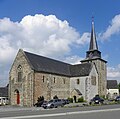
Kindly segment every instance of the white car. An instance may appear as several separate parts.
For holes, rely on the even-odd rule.
[[[7,97],[0,97],[0,105],[8,105],[9,103],[9,101]]]

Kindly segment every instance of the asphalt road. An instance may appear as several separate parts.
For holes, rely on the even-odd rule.
[[[61,108],[45,110],[40,108],[29,108],[13,107],[0,107],[0,119],[115,119],[120,119],[120,105],[106,105],[102,106],[92,106],[84,107],[68,108]]]

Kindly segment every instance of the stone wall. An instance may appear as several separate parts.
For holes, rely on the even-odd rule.
[[[23,51],[21,50],[20,49],[15,59],[10,71],[9,76],[9,85],[10,83],[9,90],[9,94],[11,105],[17,105],[16,96],[16,92],[15,92],[16,90],[19,91],[20,99],[20,104],[18,105],[25,106],[29,106],[33,105],[33,77],[34,79],[33,74],[33,72],[30,67],[26,59]],[[17,70],[19,69],[17,69],[20,65],[22,68],[22,77],[21,81],[18,81],[18,72]]]
[[[97,59],[99,60],[93,60],[93,62],[95,62],[98,72],[98,85],[99,85],[98,89],[99,95],[104,96],[106,96],[107,91],[106,87],[107,81],[107,74],[106,63],[104,61]]]
[[[77,89],[81,92],[84,99],[85,100],[89,102],[94,96],[98,94],[98,74],[94,64],[93,63],[92,68],[90,74],[88,76],[78,77],[73,77],[69,80],[71,80],[70,87],[71,97],[72,99],[74,95],[71,93],[75,90],[73,89]],[[81,95],[76,95],[77,98],[81,97]],[[79,84],[78,82],[77,80],[79,80]]]
[[[45,100],[49,100],[53,98],[56,94],[59,98],[68,98],[70,94],[70,78],[68,77],[51,74],[43,73],[35,73],[34,89],[34,103],[36,102],[38,97],[40,96],[44,96]]]

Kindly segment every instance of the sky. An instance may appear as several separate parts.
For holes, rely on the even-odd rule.
[[[92,16],[94,16],[95,29],[98,45],[99,50],[102,54],[102,59],[107,60],[107,80],[116,80],[120,82],[120,0],[89,0],[91,1],[85,0],[59,0],[61,1],[55,0],[0,0],[0,86],[6,86],[9,81],[9,72],[16,55],[19,49],[23,49],[23,50],[44,56],[54,59],[73,64],[80,63],[80,61],[86,57],[86,52],[89,48],[90,37]]]

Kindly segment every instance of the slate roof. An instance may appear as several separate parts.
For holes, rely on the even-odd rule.
[[[70,66],[70,70],[71,76],[75,77],[80,76],[88,76],[90,72],[92,67],[91,63],[84,63],[82,64],[72,65]]]
[[[0,87],[0,97],[8,97],[8,86],[4,87]]]
[[[73,65],[59,61],[45,57],[34,54],[24,51],[25,54],[27,59],[30,64],[32,69],[38,72],[42,72],[54,74],[67,76],[69,77],[84,76],[88,76],[90,72],[91,67],[91,63],[87,63],[75,65]]]
[[[118,89],[118,87],[117,80],[107,80],[107,89]]]
[[[78,95],[82,95],[82,94],[78,89],[74,89],[77,93]]]

